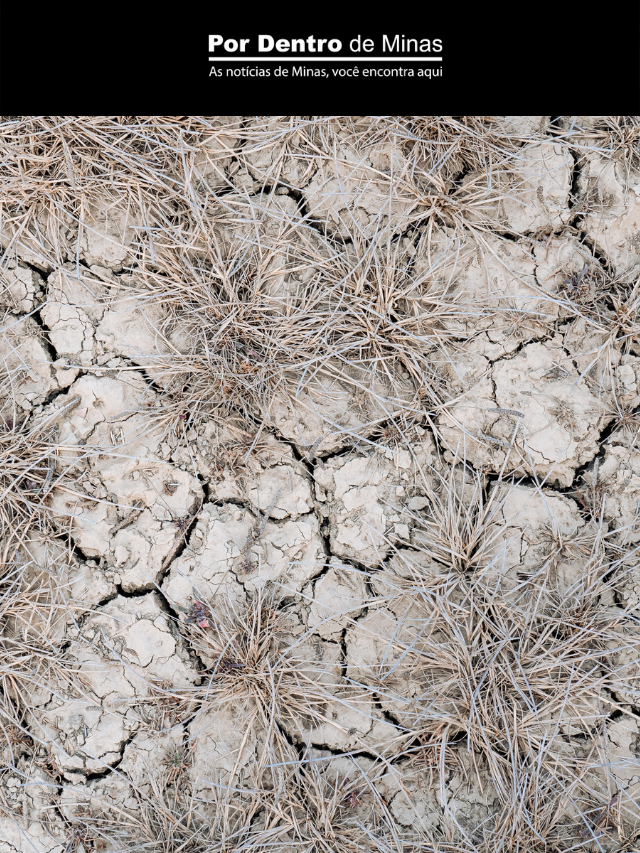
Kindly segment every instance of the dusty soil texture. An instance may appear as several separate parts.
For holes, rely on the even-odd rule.
[[[640,832],[640,116],[76,117],[2,117],[0,243],[0,853],[234,853],[469,853],[638,850]]]

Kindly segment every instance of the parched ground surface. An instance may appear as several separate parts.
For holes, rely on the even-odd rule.
[[[1,132],[0,276],[0,853],[117,851],[309,853],[638,850],[640,825],[640,123],[631,116],[485,116],[215,117],[2,117]]]

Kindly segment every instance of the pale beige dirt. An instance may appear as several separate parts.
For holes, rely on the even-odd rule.
[[[368,116],[345,119],[329,141],[305,131],[287,136],[288,118],[217,116],[191,159],[194,191],[219,194],[220,212],[215,241],[222,258],[258,242],[264,300],[283,325],[332,264],[358,267],[357,252],[376,247],[389,265],[362,299],[395,287],[391,323],[434,335],[413,362],[380,355],[380,374],[357,362],[310,363],[251,410],[232,389],[219,410],[183,406],[193,362],[194,317],[180,317],[150,290],[140,262],[147,216],[110,189],[87,205],[82,222],[37,211],[30,231],[16,235],[4,223],[0,335],[4,423],[28,416],[57,446],[45,490],[50,522],[5,549],[6,531],[0,531],[3,561],[25,567],[24,584],[55,583],[59,597],[50,617],[2,617],[3,637],[50,636],[61,664],[23,694],[22,730],[3,751],[0,772],[0,853],[118,851],[157,834],[143,824],[148,810],[164,821],[174,795],[207,821],[211,847],[162,840],[154,850],[489,851],[516,816],[506,779],[519,760],[519,795],[540,821],[526,850],[629,849],[640,831],[640,569],[636,550],[640,537],[640,343],[628,319],[613,321],[618,283],[631,293],[640,270],[640,173],[632,162],[598,148],[602,117],[577,117],[575,139],[545,117],[494,117],[516,153],[492,183],[477,161],[428,175],[428,156]],[[528,748],[555,766],[544,775],[553,807],[536,800]],[[590,642],[573,648],[568,625],[589,624]],[[516,693],[510,694],[500,654],[509,644]],[[522,742],[510,742],[499,715],[507,707]],[[244,338],[238,350],[250,369],[260,356]],[[242,831],[248,847],[214,846]],[[530,687],[546,674],[557,693]],[[206,246],[195,241],[189,258],[206,258]],[[327,812],[310,809],[310,790]]]

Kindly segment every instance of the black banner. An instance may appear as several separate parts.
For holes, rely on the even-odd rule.
[[[237,112],[241,96],[243,109],[281,113],[285,103],[314,106],[312,110],[376,112],[384,104],[404,104],[403,113],[428,105],[428,112],[439,112],[452,105],[485,105],[540,106],[569,101],[578,112],[608,112],[600,108],[618,103],[632,113],[640,105],[640,74],[638,64],[638,8],[626,13],[623,29],[614,16],[599,21],[597,34],[573,6],[535,7],[530,16],[514,19],[513,5],[463,8],[445,3],[412,10],[361,6],[351,26],[334,6],[325,11],[276,6],[255,8],[206,6],[172,7],[161,14],[160,7],[148,4],[112,5],[94,20],[86,6],[65,5],[63,14],[25,21],[26,10],[15,5],[3,11],[2,104],[6,112],[42,103],[64,112],[81,103],[95,112],[120,112],[144,105],[147,112],[212,112]],[[11,37],[20,31],[29,35],[27,41]]]

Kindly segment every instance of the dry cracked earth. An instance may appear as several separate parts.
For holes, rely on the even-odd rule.
[[[4,117],[0,129],[3,192],[0,435],[2,506],[0,604],[0,853],[94,851],[474,851],[637,850],[640,843],[640,559],[640,134],[638,117]]]

